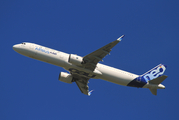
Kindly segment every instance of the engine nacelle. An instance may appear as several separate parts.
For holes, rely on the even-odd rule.
[[[83,58],[79,56],[72,54],[70,54],[68,62],[72,63],[73,64],[78,66],[82,66]]]
[[[59,75],[59,81],[61,81],[67,83],[72,83],[72,79],[73,79],[71,74],[65,73],[66,72],[61,72]]]

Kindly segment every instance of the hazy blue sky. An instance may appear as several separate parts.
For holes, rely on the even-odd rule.
[[[172,1],[166,0],[90,0],[25,0],[0,0],[0,38],[1,42],[0,47],[1,54],[0,61],[0,120],[81,120],[93,120],[97,119],[114,120],[120,120],[142,119],[149,120],[153,119],[160,120],[179,119],[177,112],[179,105],[179,88],[178,70],[179,66],[178,62],[179,58],[179,1],[175,0]],[[13,51],[12,46],[22,42],[30,42],[38,44],[68,53],[79,54],[77,55],[84,56],[116,39],[123,34],[126,35],[120,43],[111,50],[111,55],[105,57],[103,64],[108,65],[140,75],[161,63],[168,65],[165,73],[169,77],[162,83],[166,86],[166,90],[158,90],[158,96],[152,95],[148,89],[141,89],[122,86],[96,79],[90,79],[89,88],[95,90],[90,97],[82,94],[75,83],[71,84],[66,84],[58,81],[58,74],[66,71],[62,68],[25,57]]]

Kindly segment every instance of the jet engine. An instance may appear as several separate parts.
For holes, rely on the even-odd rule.
[[[73,64],[78,66],[82,66],[83,58],[79,56],[72,54],[70,54],[68,62],[72,63]]]
[[[72,83],[72,79],[73,79],[71,74],[69,74],[65,72],[61,72],[59,75],[59,81],[61,81],[67,83]]]

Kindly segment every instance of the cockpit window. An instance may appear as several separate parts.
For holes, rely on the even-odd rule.
[[[25,45],[25,43],[20,43],[23,44]]]

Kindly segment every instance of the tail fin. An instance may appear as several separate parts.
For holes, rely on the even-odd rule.
[[[165,71],[166,69],[166,65],[160,64],[159,65],[155,67],[147,72],[145,74],[141,75],[146,81],[146,82],[154,79],[161,76]]]
[[[162,83],[167,77],[168,76],[162,74],[164,73],[166,69],[166,65],[160,64],[159,65],[155,67],[147,72],[145,74],[141,75],[142,79],[143,79],[149,84],[147,85],[150,90],[152,94],[157,95],[157,89],[165,89],[165,86],[159,83]]]

